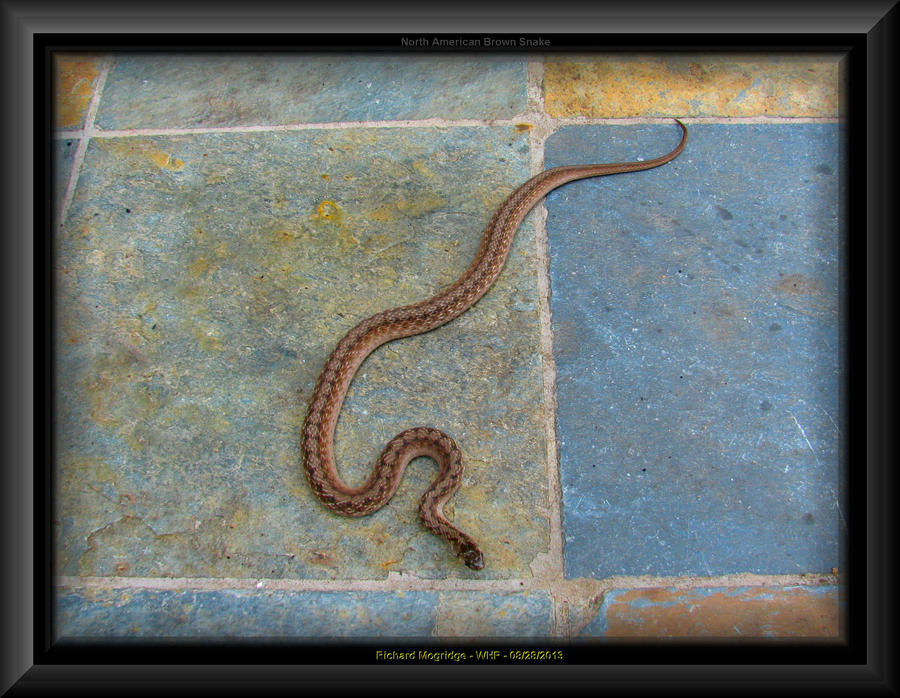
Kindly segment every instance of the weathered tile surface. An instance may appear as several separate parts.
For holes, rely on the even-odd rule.
[[[526,102],[526,60],[522,57],[485,56],[347,55],[321,55],[297,53],[280,55],[214,54],[119,55],[107,81],[97,123],[106,130],[158,127],[224,126],[434,118],[459,119],[510,118],[524,109]]]
[[[586,116],[607,118],[661,116],[716,116],[739,117],[757,116],[834,117],[842,114],[841,93],[845,86],[840,54],[775,54],[768,56],[735,54],[726,56],[685,54],[617,54],[602,56],[553,56],[546,61],[544,84],[546,109],[552,117]]]
[[[61,208],[63,203],[66,189],[72,170],[75,152],[77,148],[77,139],[56,139],[52,142],[53,172],[53,201],[57,212],[61,212]]]
[[[442,592],[437,610],[435,624],[432,634],[438,637],[490,637],[545,638],[552,634],[552,603],[548,593],[541,591],[526,591],[517,593],[491,592]]]
[[[838,639],[841,635],[842,604],[837,586],[752,587],[683,589],[663,588],[612,591],[607,594],[596,616],[580,633],[580,637],[632,638],[795,638]]]
[[[558,421],[567,576],[602,578],[620,574],[709,575],[738,572],[779,573],[826,571],[839,566],[844,525],[840,511],[838,315],[840,206],[839,125],[694,125],[686,151],[673,162],[655,170],[579,182],[551,194],[548,201],[554,347],[558,378]],[[611,162],[661,155],[678,141],[676,125],[565,128],[548,140],[547,166],[579,161]]]
[[[533,229],[527,220],[498,285],[476,308],[442,330],[382,348],[363,367],[343,411],[336,444],[340,470],[350,483],[361,482],[382,445],[402,428],[431,423],[456,436],[468,463],[465,482],[447,512],[486,547],[488,568],[472,573],[418,523],[415,506],[435,470],[427,459],[412,465],[394,502],[373,517],[348,521],[326,511],[310,494],[300,466],[299,427],[316,374],[341,333],[374,311],[427,297],[466,269],[493,208],[528,175],[528,137],[512,128],[315,130],[92,139],[58,246],[56,572],[66,576],[152,577],[253,578],[383,578],[394,569],[421,577],[518,578],[546,568],[549,537]],[[549,228],[567,575],[777,573],[843,568],[837,393],[839,127],[831,125],[693,126],[688,151],[661,170],[573,184],[550,196]],[[257,126],[360,120],[510,118],[526,110],[526,63],[520,56],[120,55],[111,60],[96,122],[103,129]],[[543,637],[555,629],[550,591],[412,592],[86,590],[60,588],[57,611],[62,635],[112,637]],[[550,116],[839,116],[842,72],[836,56],[617,56],[547,56],[543,87]],[[584,637],[835,637],[841,606],[836,587],[615,590],[569,611],[569,624]],[[547,144],[547,165],[653,157],[675,144],[677,127],[565,128]],[[55,127],[81,129],[101,73],[101,56],[57,56]],[[68,182],[77,141],[53,141],[57,208]]]
[[[57,637],[62,638],[165,638],[340,638],[543,637],[549,635],[550,605],[547,594],[495,594],[479,592],[311,592],[223,590],[219,591],[100,590],[62,589],[57,595]]]
[[[372,517],[350,520],[330,513],[312,497],[300,465],[299,428],[316,376],[337,340],[358,321],[379,310],[424,298],[455,279],[470,264],[491,211],[527,173],[527,137],[512,129],[501,128],[340,130],[91,140],[74,202],[58,243],[58,573],[68,575],[380,578],[397,569],[425,577],[455,575],[485,578],[529,575],[531,561],[548,547],[546,475],[533,227],[527,222],[517,237],[507,268],[491,293],[461,319],[435,332],[383,347],[364,364],[350,392],[337,429],[336,454],[341,472],[350,483],[362,483],[382,446],[397,432],[422,423],[442,427],[458,440],[468,466],[463,485],[445,511],[484,545],[489,565],[481,574],[468,570],[417,519],[417,502],[436,471],[428,459],[412,465],[393,503]]]
[[[54,126],[63,129],[75,129],[84,127],[84,120],[100,74],[101,58],[87,54],[59,54],[54,55]]]

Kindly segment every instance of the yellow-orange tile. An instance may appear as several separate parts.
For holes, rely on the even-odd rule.
[[[607,605],[606,618],[607,628],[606,637],[747,637],[794,637],[836,639],[840,636],[840,615],[839,592],[836,587],[783,587],[779,588],[746,587],[730,589],[640,589],[615,593]]]
[[[100,73],[101,58],[93,55],[57,54],[54,58],[54,82],[55,102],[54,127],[65,129],[81,128]]]
[[[629,54],[549,58],[545,65],[544,89],[546,110],[553,117],[575,117],[610,118],[679,116],[684,117],[741,117],[764,116],[799,117],[837,117],[841,115],[841,54],[717,55],[713,56],[665,54],[643,55]]]

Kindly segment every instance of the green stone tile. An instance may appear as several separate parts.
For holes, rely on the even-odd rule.
[[[107,81],[96,122],[104,129],[291,124],[296,123],[437,118],[452,119],[489,119],[510,118],[526,109],[526,61],[524,57],[486,56],[347,55],[149,54],[119,55]]]
[[[436,332],[384,346],[362,366],[338,423],[336,450],[340,471],[350,483],[362,483],[385,442],[405,428],[427,423],[444,429],[460,443],[468,469],[461,489],[446,508],[450,516],[484,545],[488,563],[480,574],[467,569],[417,520],[417,502],[437,469],[427,458],[412,464],[394,501],[371,518],[345,519],[329,512],[312,496],[300,464],[299,430],[311,391],[327,355],[344,332],[375,311],[428,297],[466,269],[479,245],[480,232],[501,200],[528,174],[527,137],[511,128],[345,130],[93,139],[57,248],[57,573],[65,575],[381,578],[396,570],[424,577],[517,577],[530,574],[529,563],[548,546],[545,450],[533,226],[526,220],[500,281],[475,309]]]

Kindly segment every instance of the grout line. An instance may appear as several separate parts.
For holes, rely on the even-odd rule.
[[[427,579],[391,572],[386,579],[370,579],[245,578],[211,577],[190,578],[166,577],[85,577],[59,576],[55,584],[59,587],[74,587],[94,589],[136,589],[217,591],[235,589],[325,592],[356,591],[382,592],[405,591],[439,592],[444,591],[520,592],[526,589],[537,590],[532,580],[509,579],[503,580],[470,580],[454,578],[436,579]]]
[[[292,124],[252,125],[217,127],[157,128],[123,129],[110,129],[86,128],[81,131],[59,131],[56,137],[79,137],[110,138],[152,136],[195,135],[202,134],[276,132],[283,131],[333,130],[359,128],[419,128],[509,126],[518,124],[522,119],[514,117],[494,120],[432,118],[413,120],[394,120],[296,123]]]
[[[549,533],[548,550],[545,564],[532,565],[539,578],[543,577],[551,596],[554,636],[566,636],[569,625],[568,603],[560,593],[560,584],[565,581],[562,518],[562,500],[556,432],[556,369],[553,357],[553,340],[550,308],[549,245],[546,225],[547,211],[542,201],[535,210],[537,272],[536,276],[539,320],[541,365],[545,427]],[[529,104],[534,106],[534,125],[531,132],[532,170],[535,174],[544,170],[545,141],[556,129],[556,123],[546,115],[542,86],[544,74],[543,58],[529,61]]]
[[[89,133],[93,130],[94,119],[98,110],[102,92],[111,67],[111,61],[110,57],[104,57],[101,63],[100,73],[85,116],[84,128],[76,132],[80,135],[70,137],[78,139],[70,173],[63,201],[58,214],[57,229],[64,224],[74,195],[90,139]]]
[[[729,117],[683,117],[674,112],[671,116],[656,117],[556,117],[552,120],[561,126],[578,125],[625,125],[658,124],[668,123],[674,118],[678,118],[686,124],[732,124],[736,125],[745,124],[787,124],[810,123],[842,123],[845,119],[838,117],[773,117],[767,116]]]
[[[443,118],[418,119],[418,120],[381,120],[381,121],[312,122],[312,123],[228,126],[227,127],[100,129],[93,126],[93,121],[83,129],[56,131],[54,138],[125,138],[125,137],[178,136],[179,135],[217,134],[217,133],[258,133],[279,131],[339,130],[352,128],[436,128],[484,127],[484,126],[515,126],[530,117],[538,116],[557,127],[574,125],[637,125],[667,123],[676,116],[688,124],[797,124],[797,123],[841,123],[843,119],[838,117],[768,117],[768,116],[753,116],[753,117],[682,117],[673,114],[673,117],[623,117],[624,118],[550,117],[543,112],[542,97],[539,104],[530,105],[528,112],[511,118],[479,120],[478,119],[443,119]]]
[[[426,579],[390,572],[387,578],[378,580],[350,579],[301,579],[202,577],[141,577],[59,576],[54,579],[56,588],[80,588],[93,590],[144,589],[166,591],[194,590],[199,591],[218,591],[235,589],[263,591],[326,592],[356,591],[365,592],[406,592],[410,591],[431,592],[453,591],[464,592],[499,592],[504,593],[541,590],[542,586],[529,579],[482,580],[444,579]],[[631,576],[613,577],[601,580],[589,579],[565,580],[571,585],[588,585],[594,594],[618,590],[665,588],[681,589],[755,586],[764,587],[812,587],[841,584],[840,574],[824,574],[760,575],[749,573],[737,573],[710,577],[676,576],[671,577]]]

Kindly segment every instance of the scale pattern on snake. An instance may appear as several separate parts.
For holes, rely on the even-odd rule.
[[[621,163],[563,166],[543,171],[520,186],[504,200],[485,230],[475,259],[459,279],[430,299],[414,304],[386,310],[360,322],[342,338],[324,365],[311,397],[301,436],[305,470],[312,490],[321,502],[332,511],[351,518],[369,515],[384,506],[396,492],[407,464],[418,456],[430,456],[440,465],[438,475],[422,497],[419,512],[424,525],[433,533],[445,539],[468,567],[478,571],[484,567],[484,555],[476,542],[449,522],[443,514],[443,505],[459,488],[463,470],[461,451],[451,437],[434,427],[418,427],[404,431],[392,439],[383,450],[366,482],[357,488],[346,485],[337,473],[333,448],[334,433],[343,400],[357,370],[368,355],[383,343],[427,332],[453,320],[475,304],[490,288],[501,272],[520,223],[533,206],[555,188],[578,179],[650,169],[665,164],[679,155],[686,145],[688,131],[682,122],[676,119],[682,130],[681,142],[670,153],[651,160]]]

